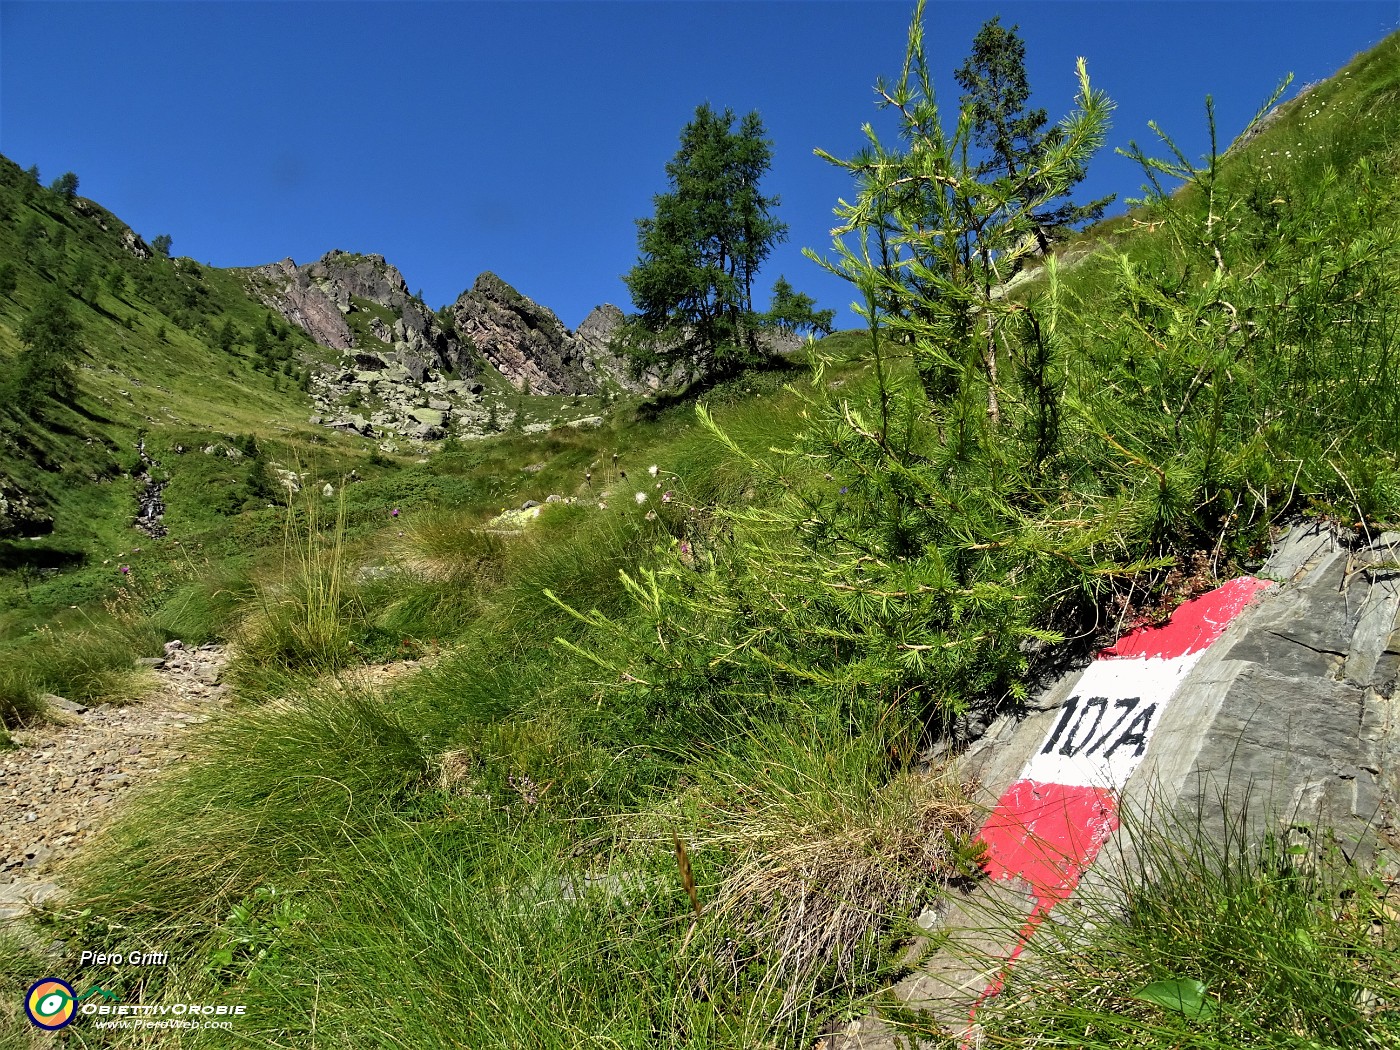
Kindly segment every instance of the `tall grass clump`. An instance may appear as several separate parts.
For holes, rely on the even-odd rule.
[[[1208,1048],[1261,1047],[1400,1047],[1400,886],[1352,865],[1341,850],[1322,836],[1281,834],[1258,840],[1243,812],[1228,815],[1222,836],[1207,833],[1194,815],[1126,820],[1127,857],[1088,899],[1072,906],[1070,915],[1039,928],[1034,955],[1011,970],[1004,992],[978,1012],[985,1046],[1068,1045],[1090,1048],[1135,1044]]]
[[[93,704],[103,702],[124,703],[139,697],[148,684],[148,676],[135,668],[135,657],[144,652],[159,652],[161,638],[143,622],[126,622],[103,614],[57,628],[47,625],[0,648],[0,697],[7,697],[10,708],[19,720],[28,720],[40,714],[41,708],[25,698],[48,692],[78,702]]]
[[[0,733],[4,733],[0,743],[9,743],[8,729],[25,726],[42,717],[44,706],[40,698],[40,691],[27,669],[7,668],[0,672]]]
[[[290,674],[329,673],[359,662],[356,646],[364,642],[371,621],[352,578],[346,555],[346,513],[343,492],[337,503],[334,523],[326,524],[318,495],[308,487],[299,508],[289,502],[284,519],[281,571],[258,585],[246,616],[233,633],[236,653],[229,671],[246,687],[278,681]]]
[[[192,757],[177,776],[165,782],[139,816],[120,823],[86,867],[86,888],[103,914],[136,920],[158,914],[162,929],[180,939],[223,917],[231,904],[261,885],[302,881],[343,848],[354,852],[354,842],[426,775],[427,765],[421,742],[380,699],[359,690],[329,685],[286,698],[282,703],[244,709],[238,716],[213,723],[187,742]]]
[[[891,761],[891,751],[912,745],[919,731],[908,725],[855,733],[839,707],[811,695],[808,715],[743,730],[697,751],[691,788],[680,802],[693,821],[692,844],[704,872],[696,897],[696,937],[681,956],[691,984],[744,1003],[746,1045],[773,1040],[797,1046],[830,1016],[836,1004],[856,1002],[898,971],[894,947],[912,928],[911,917],[976,868],[969,843],[979,816],[964,787],[943,770],[921,771],[912,763]]]

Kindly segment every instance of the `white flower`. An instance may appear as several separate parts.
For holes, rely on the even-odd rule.
[[[635,500],[638,505],[646,503],[648,498],[647,494],[640,491],[635,494]]]
[[[653,464],[648,467],[648,473],[653,477],[657,476],[659,469],[658,464]]]

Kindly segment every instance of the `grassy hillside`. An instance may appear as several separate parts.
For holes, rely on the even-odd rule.
[[[1400,247],[1400,37],[1391,38],[1294,104],[1257,137],[1088,239],[1098,251],[1075,268],[1052,266],[1017,290],[993,362],[959,359],[914,324],[832,337],[813,350],[813,369],[750,374],[709,391],[699,405],[617,410],[600,430],[503,437],[380,473],[328,500],[308,484],[286,510],[282,558],[243,573],[237,585],[185,577],[183,620],[232,637],[242,707],[193,742],[195,759],[138,803],[78,873],[70,902],[47,917],[46,938],[171,953],[169,968],[96,968],[72,976],[135,1000],[246,1003],[237,1038],[253,1046],[804,1046],[866,1006],[891,977],[917,912],[954,880],[976,877],[976,812],[937,759],[1059,663],[1220,578],[1257,565],[1274,522],[1309,513],[1372,532],[1400,518],[1400,427],[1396,250]],[[1144,877],[1075,954],[1093,965],[1053,967],[1054,987],[1013,997],[985,1022],[991,1044],[1263,1046],[1396,1046],[1400,951],[1379,880],[1330,856],[1336,881],[1285,880],[1268,852],[1183,853],[1174,842],[1161,855],[1188,858]],[[1147,982],[1171,958],[1185,958],[1220,1009],[1187,1014],[1121,994],[1114,968]],[[337,672],[402,651],[434,655],[431,667],[380,692]],[[213,568],[260,541],[277,548],[277,518],[230,514]],[[7,936],[0,949],[12,986],[43,969],[32,946]],[[172,630],[169,601],[137,591],[131,630]],[[1240,943],[1204,942],[1224,922],[1250,930],[1260,958],[1242,964]],[[131,1036],[74,1025],[75,1046],[131,1045]],[[180,1046],[227,1045],[223,1032],[162,1033]],[[501,511],[555,495],[536,518]]]

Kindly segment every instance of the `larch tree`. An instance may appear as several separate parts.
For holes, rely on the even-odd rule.
[[[757,273],[775,245],[786,236],[786,226],[773,216],[779,198],[762,194],[759,184],[771,165],[772,150],[758,112],[751,112],[737,122],[732,109],[720,113],[703,103],[682,131],[680,149],[666,167],[670,190],[654,197],[655,215],[637,221],[640,258],[624,278],[638,312],[624,327],[618,348],[631,357],[635,369],[684,367],[691,375],[727,374],[762,359],[758,336],[763,320],[753,309],[753,289]]]
[[[984,23],[974,40],[971,53],[954,75],[963,92],[960,106],[971,122],[972,142],[987,152],[977,171],[979,177],[1004,178],[1010,183],[1014,200],[1040,202],[1030,215],[1031,230],[1041,254],[1048,252],[1052,240],[1075,226],[1098,219],[1115,197],[1111,195],[1080,206],[1067,200],[1073,188],[1088,174],[1084,164],[1070,170],[1059,193],[1047,199],[1041,171],[1045,157],[1063,143],[1064,129],[1058,125],[1049,127],[1046,109],[1026,109],[1031,93],[1025,65],[1026,48],[1015,27],[1004,28],[997,15]]]

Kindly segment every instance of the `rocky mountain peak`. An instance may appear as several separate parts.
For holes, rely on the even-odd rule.
[[[579,355],[574,336],[551,310],[532,301],[489,270],[478,276],[471,288],[463,293],[451,308],[458,332],[474,344],[479,354],[505,376],[517,389],[528,388],[536,394],[573,394],[589,392],[597,388]]]

